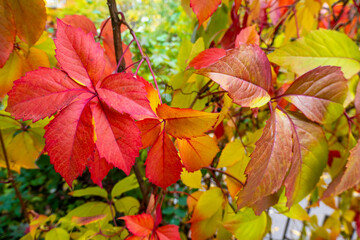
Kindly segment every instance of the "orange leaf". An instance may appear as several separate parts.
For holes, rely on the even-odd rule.
[[[13,46],[15,39],[16,30],[14,26],[12,13],[7,1],[0,1],[0,43],[1,41],[0,48],[0,68],[2,68],[5,64],[10,55],[13,50]]]
[[[190,0],[190,6],[193,10],[197,17],[199,22],[199,27],[201,26],[203,22],[209,18],[216,10],[221,3],[221,0],[206,0],[208,1],[200,0]]]
[[[235,42],[235,47],[237,47],[242,43],[246,44],[250,44],[259,45],[260,41],[260,38],[258,34],[254,25],[252,26],[250,26],[243,29],[241,31],[237,36]]]
[[[207,135],[206,136],[188,139],[178,139],[177,141],[181,158],[186,169],[191,172],[201,169],[203,167],[209,166],[212,163],[213,159],[220,150],[215,140]]]
[[[143,119],[145,120],[137,121],[136,124],[139,129],[140,129],[141,133],[142,144],[142,148],[146,148],[153,145],[156,140],[158,137],[161,130],[161,124],[159,120],[155,119]]]
[[[125,220],[126,226],[130,232],[134,234],[135,236],[144,237],[150,235],[154,227],[154,221],[151,215],[149,214],[144,214],[146,213],[138,215],[121,217],[120,219],[121,219]]]
[[[183,109],[170,107],[166,104],[162,104],[157,108],[157,112],[158,116],[166,121],[165,126],[166,132],[176,138],[188,138],[195,137],[204,136],[206,131],[210,130],[216,122],[219,115],[218,113],[211,113],[203,112],[191,109]]]

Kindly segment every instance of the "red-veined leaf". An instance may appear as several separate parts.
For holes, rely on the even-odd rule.
[[[0,43],[1,41],[0,48],[0,68],[2,68],[5,64],[10,54],[13,50],[13,48],[15,40],[16,30],[14,26],[13,18],[11,10],[7,2],[8,1],[1,1],[0,4]]]
[[[56,57],[62,69],[66,71],[70,77],[91,89],[93,89],[99,81],[103,79],[104,75],[104,71],[106,64],[103,51],[99,43],[96,43],[91,33],[87,34],[82,30],[66,24],[58,19],[57,24],[58,27],[57,32],[57,37],[54,41],[56,46]]]
[[[74,14],[76,15],[68,15],[61,19],[63,22],[76,28],[80,28],[86,33],[87,33],[91,32],[95,37],[97,34],[96,28],[94,24],[90,19],[85,16],[81,15],[78,15]]]
[[[95,124],[96,144],[100,158],[105,158],[107,162],[123,170],[128,176],[135,161],[135,159],[139,153],[139,148],[141,147],[140,132],[136,126],[134,120],[130,118],[128,114],[121,114],[105,106],[98,102],[92,105],[93,116]]]
[[[348,88],[346,79],[344,77],[339,67],[329,66],[322,67],[318,67],[308,72],[296,79],[292,85],[287,90],[284,94],[285,99],[292,103],[305,114],[306,117],[313,121],[320,123],[329,123],[337,119],[342,114],[344,109],[342,105],[346,97]]]
[[[203,22],[207,20],[216,10],[221,3],[221,0],[209,0],[205,1],[201,0],[190,0],[190,6],[193,10],[197,17],[199,22],[199,27],[201,26]]]
[[[175,225],[166,225],[161,227],[160,227],[156,229],[155,234],[157,235],[158,239],[159,240],[181,240],[179,232],[179,227]]]
[[[8,93],[9,97],[7,111],[11,112],[14,117],[18,119],[28,120],[31,119],[34,121],[50,116],[68,105],[79,95],[88,91],[85,88],[79,85],[69,78],[66,73],[56,69],[41,68],[39,69],[28,73],[20,79],[14,82],[14,88]]]
[[[147,159],[145,163],[146,167],[146,176],[149,180],[151,182],[160,187],[165,188],[173,184],[180,179],[180,175],[182,170],[182,165],[176,149],[173,144],[169,137],[164,130],[163,130],[150,150]]]
[[[177,139],[178,146],[180,155],[183,163],[186,169],[191,172],[195,171],[208,166],[212,163],[213,159],[220,150],[218,146],[216,141],[212,138],[206,135],[206,136],[188,139]]]
[[[250,205],[264,197],[273,193],[280,189],[289,167],[291,163],[293,145],[292,141],[292,128],[291,123],[287,115],[277,109],[276,109],[266,124],[263,134],[260,139],[256,142],[256,146],[245,172],[248,176],[246,184],[243,189],[239,194],[237,203],[239,208]]]
[[[151,215],[143,213],[143,214],[138,215],[121,217],[122,218],[119,218],[124,220],[129,231],[135,235],[136,236],[145,237],[151,234],[154,228],[154,221]]]
[[[351,150],[350,151],[350,155],[347,163],[345,169],[341,171],[339,175],[333,180],[325,191],[322,198],[326,198],[331,196],[333,195],[337,195],[355,186],[360,183],[360,140],[359,140],[355,147]]]
[[[194,58],[192,60],[189,64],[189,67],[192,67],[196,69],[199,69],[207,67],[216,62],[220,59],[226,55],[226,50],[218,48],[209,48],[211,49],[207,49],[199,54]]]
[[[117,74],[113,74],[105,78],[102,82],[100,86],[97,90],[101,99],[108,105],[113,108],[117,111],[121,113],[127,113],[136,119],[140,119],[148,117],[156,117],[152,110],[149,104],[149,101],[146,97],[147,94],[142,83],[135,78],[132,73],[119,73]]]
[[[49,154],[51,163],[53,164],[55,169],[65,180],[71,186],[74,179],[76,179],[85,169],[94,151],[94,130],[92,122],[92,115],[90,107],[89,99],[84,99],[72,103],[60,112],[46,127],[45,137],[46,141],[46,150]]]
[[[16,32],[20,39],[25,42],[30,46],[34,45],[40,37],[43,32],[45,28],[46,20],[46,13],[45,2],[42,0],[29,0],[25,1],[21,0],[10,0],[12,1],[7,1],[11,7],[13,14],[16,28]]]
[[[155,119],[143,119],[145,120],[137,121],[136,124],[139,129],[140,129],[141,135],[142,144],[142,148],[146,148],[153,145],[160,133],[161,129],[161,124],[159,120]]]
[[[208,77],[220,85],[224,90],[228,91],[229,95],[233,100],[236,103],[244,107],[260,107],[267,103],[270,99],[268,92],[271,85],[271,75],[270,64],[265,54],[258,46],[241,44],[238,48],[228,51],[226,56],[222,58],[217,62],[205,68],[198,70],[197,73]]]
[[[195,137],[204,136],[206,131],[209,131],[213,127],[217,120],[219,114],[215,113],[209,113],[195,110],[191,109],[183,109],[171,107],[165,104],[161,104],[157,109],[157,113],[160,118],[166,120],[165,128],[167,133],[171,135],[176,138],[188,138]]]

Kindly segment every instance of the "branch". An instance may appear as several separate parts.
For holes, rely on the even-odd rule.
[[[20,192],[19,191],[16,185],[10,166],[10,164],[5,146],[5,145],[1,130],[0,131],[0,138],[1,146],[4,157],[6,164],[8,175],[8,182],[11,183],[13,188],[14,188],[16,195],[20,202],[22,212],[24,215],[27,222],[30,223],[30,221],[26,207],[25,202],[24,202]]]
[[[117,63],[121,60],[119,67],[116,70],[116,72],[123,72],[125,69],[125,61],[123,57],[122,59],[123,52],[122,45],[121,32],[120,28],[122,23],[118,16],[118,12],[116,4],[116,0],[107,0],[107,5],[108,5],[111,18],[112,27],[113,33],[113,37],[115,50],[116,60]]]

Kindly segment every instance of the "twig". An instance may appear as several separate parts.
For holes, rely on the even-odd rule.
[[[140,187],[141,192],[143,196],[143,201],[146,207],[148,204],[147,195],[147,191],[145,187],[143,179],[140,171],[137,165],[136,160],[133,166],[134,172]]]
[[[22,212],[24,215],[27,222],[30,223],[30,221],[26,207],[25,202],[24,202],[20,192],[19,191],[16,185],[10,166],[10,164],[5,146],[4,140],[3,137],[1,130],[0,131],[0,138],[1,146],[4,157],[6,164],[8,175],[8,180],[12,185],[13,189],[14,188],[16,195],[20,202]]]
[[[112,27],[113,33],[114,46],[115,48],[116,62],[119,62],[120,59],[123,54],[121,32],[120,28],[122,23],[118,16],[118,12],[116,2],[115,0],[107,0],[107,5],[108,5],[111,18]],[[123,72],[125,68],[125,62],[123,58],[120,64],[120,65],[116,70],[116,72]]]
[[[193,196],[189,193],[181,191],[167,191],[167,193],[175,194],[173,193],[183,194],[187,195],[187,196],[192,198],[197,201],[199,200]]]
[[[192,108],[195,104],[197,100],[201,95],[203,93],[207,91],[208,90],[208,86],[211,84],[211,80],[209,80],[199,91],[197,94],[197,95],[189,107],[190,108]]]
[[[243,184],[239,179],[232,175],[226,172],[219,169],[218,169],[211,167],[204,167],[205,169],[218,172],[223,174],[233,179],[237,182],[243,186],[244,186],[244,182]]]

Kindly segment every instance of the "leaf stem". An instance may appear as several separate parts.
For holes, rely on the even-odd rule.
[[[26,205],[16,185],[15,179],[14,178],[12,174],[12,171],[10,167],[10,164],[5,146],[4,140],[3,137],[1,129],[0,132],[0,140],[1,146],[5,161],[7,169],[8,177],[8,182],[11,183],[13,188],[14,188],[16,195],[20,202],[22,212],[24,215],[27,222],[30,223],[30,221],[28,213],[26,209]]]
[[[118,62],[116,69],[119,69],[121,63],[124,58],[126,53],[128,50],[130,46],[134,41],[134,39],[132,39],[123,52],[123,54],[121,56],[119,61]],[[137,63],[132,63],[134,64],[131,64],[124,69],[124,71],[126,70],[133,65]]]
[[[167,191],[167,193],[174,194],[175,193],[187,195],[187,196],[192,198],[197,201],[199,200],[193,196],[189,193],[181,191],[177,191],[175,190],[173,191]]]
[[[237,178],[231,174],[228,173],[219,169],[218,169],[211,167],[204,167],[205,169],[218,172],[223,174],[233,179],[237,182],[243,186],[244,186],[244,183],[243,183]]]

